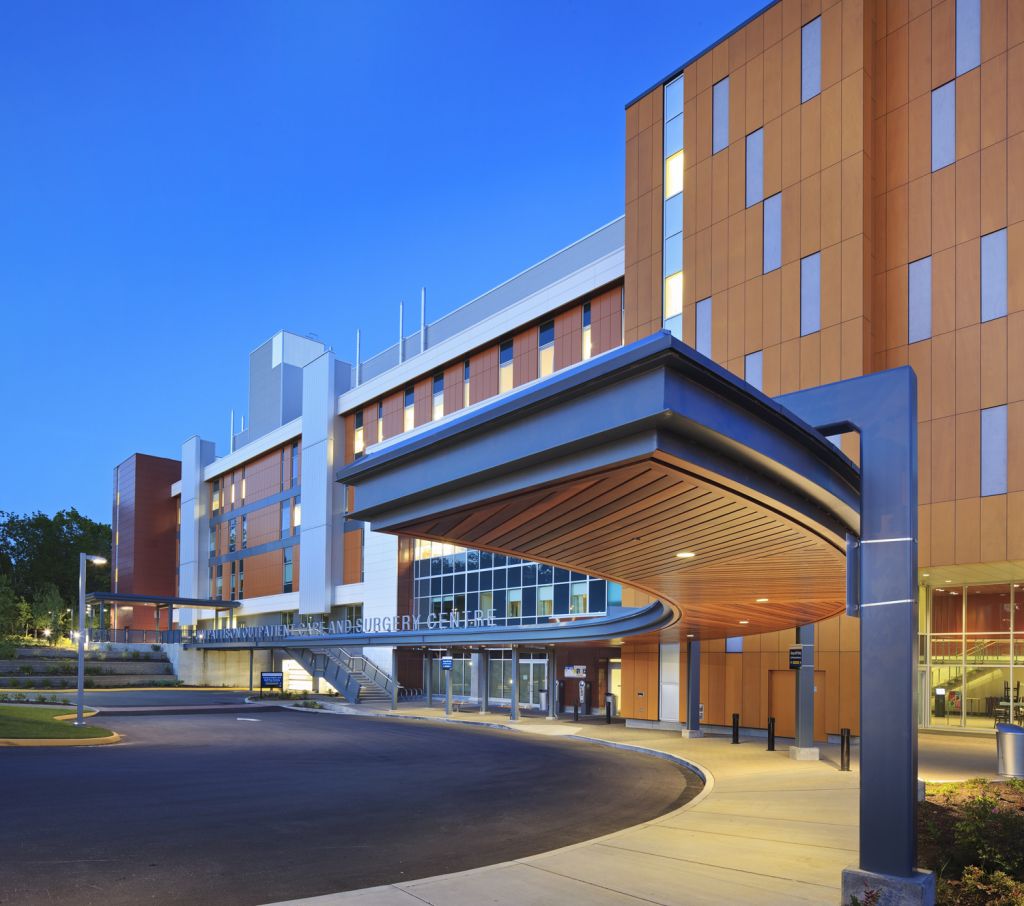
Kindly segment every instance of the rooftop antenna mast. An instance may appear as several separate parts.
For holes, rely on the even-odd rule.
[[[421,296],[420,315],[421,319],[420,338],[420,353],[425,351],[427,344],[426,302],[425,295],[425,287],[421,287]]]
[[[404,300],[400,301],[399,318],[399,330],[398,353],[398,359],[399,363],[404,362]]]

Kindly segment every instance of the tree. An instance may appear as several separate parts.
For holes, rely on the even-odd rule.
[[[67,604],[61,596],[57,586],[51,582],[46,582],[38,589],[32,598],[31,607],[33,622],[33,628],[36,633],[50,629],[50,639],[54,641],[61,635],[63,618],[68,608]]]
[[[60,511],[51,517],[39,512],[23,516],[0,511],[0,575],[6,575],[15,594],[18,598],[35,600],[36,591],[49,584],[55,586],[61,599],[66,602],[77,602],[78,590],[79,553],[97,554],[110,559],[111,543],[111,527],[94,521],[72,509]],[[110,589],[110,564],[89,568],[89,591],[106,591]]]
[[[0,574],[0,636],[21,634],[26,631],[26,626],[32,617],[29,607],[15,592],[7,575]]]

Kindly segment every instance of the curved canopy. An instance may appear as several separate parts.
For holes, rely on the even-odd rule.
[[[338,472],[338,480],[355,487],[355,518],[369,522],[374,530],[444,541],[551,563],[624,583],[657,598],[676,611],[678,631],[709,638],[775,630],[822,619],[843,609],[845,602],[845,548],[847,532],[858,532],[860,472],[834,445],[787,410],[664,332],[620,349],[379,446]]]

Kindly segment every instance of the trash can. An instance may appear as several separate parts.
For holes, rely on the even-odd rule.
[[[997,750],[997,773],[1001,775],[1016,778],[1024,778],[1024,728],[1013,724],[999,723],[996,726]]]
[[[546,713],[548,709],[548,690],[543,688],[538,690],[539,696],[539,702],[540,710]]]

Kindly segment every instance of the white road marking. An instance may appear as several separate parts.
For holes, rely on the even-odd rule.
[[[235,720],[242,721],[259,722],[260,719],[239,717]]]

